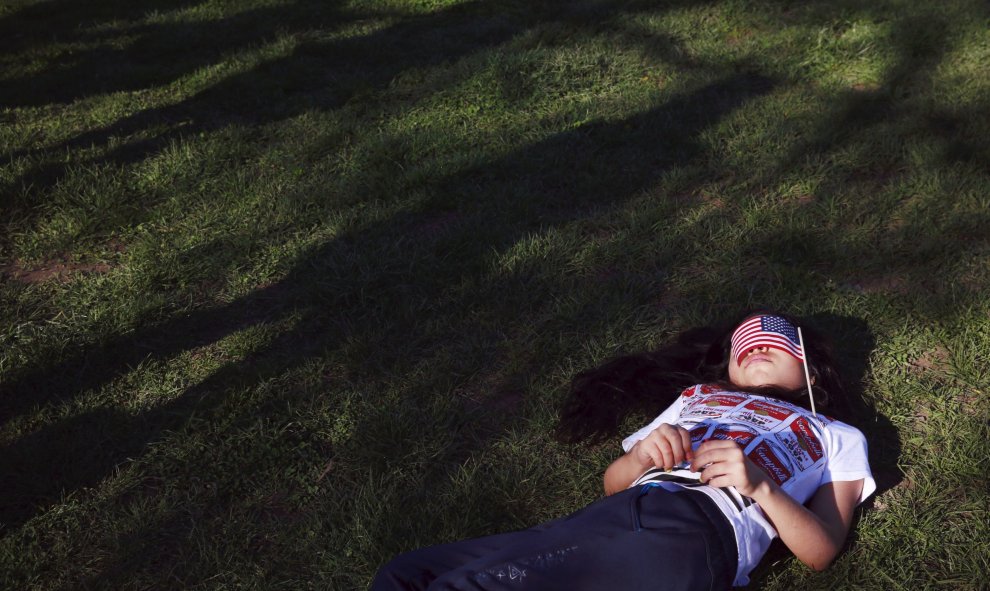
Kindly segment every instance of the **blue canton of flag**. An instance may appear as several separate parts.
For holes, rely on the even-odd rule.
[[[761,319],[762,330],[768,332],[776,332],[785,336],[792,342],[795,347],[800,347],[796,328],[786,320],[780,317],[774,316],[763,316]]]

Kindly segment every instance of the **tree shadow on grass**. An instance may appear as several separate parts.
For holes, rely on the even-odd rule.
[[[157,2],[96,3],[96,9],[73,2],[43,2],[11,16],[6,23],[0,23],[0,44],[10,55],[21,50],[46,52],[53,41],[65,44],[92,44],[93,48],[69,51],[48,62],[42,70],[4,79],[0,85],[0,107],[13,108],[68,103],[99,95],[144,90],[165,86],[235,53],[273,41],[276,37],[320,27],[326,34],[368,15],[343,9],[340,2],[295,2],[288,6],[253,8],[214,20],[205,13],[191,13],[185,17],[178,16],[183,10],[195,7],[196,3],[177,0]],[[158,19],[138,24],[134,21],[147,21],[157,14]],[[44,25],[35,21],[44,18]]]
[[[869,364],[870,358],[876,346],[876,339],[865,320],[831,313],[821,313],[810,316],[810,321],[831,337],[837,362],[842,371],[846,399],[845,420],[862,431],[867,438],[870,464],[878,489],[867,503],[867,510],[872,504],[872,499],[899,484],[905,476],[899,466],[901,445],[899,433],[889,418],[878,411],[873,401],[864,396],[864,386],[871,380]]]
[[[940,281],[938,271],[983,251],[990,242],[990,212],[958,211],[942,197],[952,190],[934,191],[929,187],[911,186],[910,181],[959,164],[972,168],[990,166],[990,144],[978,138],[961,138],[964,121],[974,122],[982,117],[979,107],[948,113],[914,96],[935,84],[932,79],[950,47],[951,23],[937,13],[891,18],[889,38],[896,58],[878,85],[839,92],[813,132],[791,149],[759,182],[771,186],[809,161],[829,164],[816,188],[793,206],[797,222],[752,242],[748,247],[752,253],[770,253],[770,261],[784,266],[800,263],[855,295],[881,293],[911,300],[928,318],[948,320],[957,312],[961,286]],[[864,219],[876,219],[876,231],[845,234],[851,225],[862,227]],[[911,145],[931,155],[920,165],[904,147]],[[867,166],[857,165],[859,160],[871,163]],[[973,292],[962,297],[980,297]]]
[[[19,484],[2,492],[3,521],[8,532],[65,494],[100,481],[120,462],[137,456],[164,431],[177,429],[191,416],[219,406],[235,387],[259,384],[363,334],[397,342],[414,341],[422,329],[406,303],[412,293],[420,300],[442,300],[446,281],[484,269],[493,249],[505,250],[529,232],[563,224],[586,211],[615,209],[672,167],[685,164],[698,154],[697,135],[749,100],[769,92],[773,82],[757,75],[737,75],[675,98],[655,110],[616,122],[591,124],[550,138],[491,164],[441,180],[428,209],[439,210],[462,209],[461,233],[474,239],[461,241],[453,277],[444,277],[424,267],[423,253],[405,252],[406,260],[389,261],[388,267],[407,269],[400,278],[388,272],[375,275],[376,258],[415,223],[415,217],[398,216],[323,245],[304,256],[284,280],[218,309],[201,311],[114,339],[98,347],[76,351],[55,367],[34,368],[6,384],[2,415],[6,420],[36,406],[68,401],[83,392],[99,389],[146,361],[165,360],[261,322],[299,316],[292,328],[246,359],[228,365],[168,403],[135,415],[108,409],[89,411],[16,440],[0,453],[0,470]],[[471,302],[456,302],[441,314],[456,326],[455,334],[471,330],[459,318],[470,318]],[[383,355],[373,361],[386,366],[418,357],[418,352],[393,349],[394,360]],[[39,474],[36,458],[48,458],[55,464]],[[505,183],[505,174],[514,171],[514,183]]]
[[[71,66],[53,67],[2,83],[0,94],[14,106],[77,100],[91,95],[147,89],[171,82],[235,53],[281,38],[293,38],[297,44],[290,55],[275,59],[231,76],[175,104],[141,110],[98,129],[92,129],[50,147],[13,151],[11,160],[29,156],[37,160],[7,186],[15,197],[0,205],[0,213],[16,213],[22,217],[38,206],[33,197],[60,183],[71,166],[121,166],[142,161],[180,139],[240,126],[260,126],[311,111],[334,111],[351,102],[365,103],[404,72],[454,62],[501,45],[527,31],[562,23],[583,28],[598,26],[616,11],[605,2],[551,3],[527,11],[497,11],[484,2],[461,3],[424,15],[409,15],[377,31],[327,40],[312,33],[318,30],[323,37],[361,20],[388,19],[389,13],[349,11],[333,3],[301,1],[286,7],[256,8],[215,21],[151,25],[127,31],[138,39],[124,49],[99,48],[73,55]],[[64,163],[62,153],[95,149],[102,153],[83,162]],[[645,11],[654,7],[645,2],[626,2],[621,12]],[[137,15],[123,9],[121,19]],[[112,10],[102,17],[114,23]],[[70,37],[88,35],[71,29]],[[202,45],[202,50],[191,50],[188,44]],[[142,221],[138,212],[132,224]],[[668,10],[686,1],[663,7]]]
[[[83,165],[101,169],[116,168],[141,162],[184,138],[225,130],[250,127],[254,129],[310,111],[333,111],[353,99],[366,100],[371,93],[384,88],[400,73],[413,68],[425,68],[461,58],[505,42],[522,29],[516,24],[487,14],[478,3],[461,4],[429,15],[408,18],[371,33],[331,40],[313,39],[313,29],[329,34],[364,15],[340,11],[333,6],[310,2],[287,11],[278,8],[258,9],[217,22],[177,25],[156,33],[161,38],[146,42],[152,46],[172,44],[171,37],[180,32],[221,46],[209,55],[250,48],[250,44],[295,35],[302,39],[289,56],[271,60],[232,75],[175,104],[140,110],[99,129],[92,129],[54,146],[12,153],[11,160],[27,157],[39,160],[7,184],[12,197],[0,204],[0,213],[27,219],[42,213],[44,204],[34,201],[61,182],[71,170]],[[202,54],[185,55],[174,63],[149,55],[151,76],[167,72],[177,78],[205,65]],[[154,195],[145,195],[126,221],[131,226],[146,220],[153,208]],[[70,163],[50,155],[98,149],[99,155]],[[121,68],[121,80],[132,80],[139,65],[125,63]],[[106,56],[97,58],[85,68],[108,68]],[[104,77],[80,73],[84,86]],[[144,89],[160,80],[140,80],[139,86]],[[39,91],[36,97],[43,99],[47,93]],[[55,80],[65,76],[55,72]]]

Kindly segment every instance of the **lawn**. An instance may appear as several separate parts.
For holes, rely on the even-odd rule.
[[[491,0],[0,0],[0,587],[7,589],[362,589],[390,556],[422,545],[528,526],[580,507],[602,495],[601,472],[620,451],[618,440],[577,446],[553,436],[571,376],[619,354],[655,348],[683,330],[758,304],[802,314],[835,338],[851,390],[863,400],[854,422],[867,434],[880,491],[858,514],[858,527],[833,568],[814,574],[778,547],[758,568],[750,589],[986,589],[990,549],[990,8],[981,0],[667,0]],[[653,416],[634,415],[623,423],[629,433]]]

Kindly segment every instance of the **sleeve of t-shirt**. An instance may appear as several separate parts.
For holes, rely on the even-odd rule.
[[[636,443],[644,438],[651,432],[663,423],[674,424],[680,416],[684,403],[685,395],[680,395],[671,405],[647,425],[637,431],[623,440],[622,445],[624,452],[628,452]]]
[[[864,480],[863,489],[859,499],[860,504],[876,490],[876,485],[868,461],[867,443],[865,438],[859,430],[847,424],[837,421],[828,425],[827,429],[830,433],[828,461],[822,476],[822,483]]]

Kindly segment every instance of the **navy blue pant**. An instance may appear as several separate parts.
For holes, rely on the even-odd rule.
[[[568,516],[529,529],[424,548],[400,555],[380,569],[371,591],[402,590],[486,590],[521,589],[552,591],[652,589],[665,590],[696,590],[729,589],[734,578],[737,564],[736,544],[730,524],[708,497],[697,491],[671,492],[658,487],[638,487],[604,498]]]

